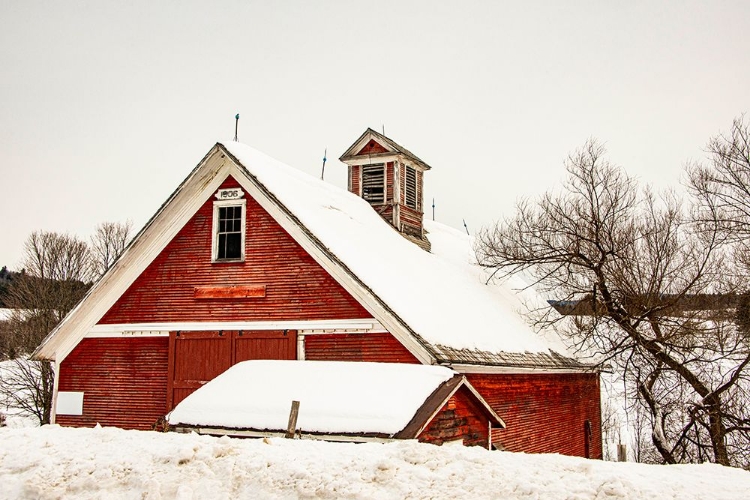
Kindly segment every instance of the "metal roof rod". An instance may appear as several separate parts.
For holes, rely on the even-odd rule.
[[[324,180],[324,176],[325,166],[327,159],[327,148],[325,148],[324,153],[323,161],[322,166],[321,176],[321,180]]]
[[[238,142],[238,123],[240,116],[238,112],[235,116],[235,129],[234,142]]]

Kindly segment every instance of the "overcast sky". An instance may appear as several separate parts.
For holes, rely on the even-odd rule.
[[[464,218],[472,232],[512,212],[518,197],[532,197],[561,183],[565,156],[593,136],[606,143],[609,159],[656,188],[678,185],[685,161],[702,160],[707,139],[729,128],[733,118],[750,109],[750,3],[746,1],[613,2],[595,1],[503,2],[319,1],[290,2],[86,1],[43,2],[0,0],[0,264],[18,270],[26,237],[34,230],[70,232],[87,238],[99,222],[131,220],[139,230],[217,140],[232,139],[235,113],[240,113],[239,139],[297,168],[319,176],[324,148],[328,148],[327,180],[345,188],[345,166],[336,160],[368,126],[384,132],[434,167],[425,177],[426,205],[435,197],[437,220],[460,229]]]

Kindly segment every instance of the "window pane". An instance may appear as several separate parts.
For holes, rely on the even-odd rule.
[[[217,248],[216,259],[242,259],[242,238],[243,234],[242,221],[242,213],[243,207],[241,206],[232,206],[218,207],[217,242]]]
[[[220,259],[225,259],[226,257],[226,234],[219,234],[218,237],[218,247],[217,258]]]
[[[241,234],[237,233],[231,233],[226,235],[226,258],[231,259],[236,259],[241,257]]]

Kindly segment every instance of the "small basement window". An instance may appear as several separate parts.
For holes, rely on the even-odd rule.
[[[214,202],[212,260],[216,262],[227,261],[244,261],[245,252],[245,216],[246,200],[240,199],[244,194],[241,189],[221,189],[215,196],[220,199]]]
[[[416,170],[410,166],[406,166],[405,171],[405,203],[407,207],[417,209],[417,181]]]
[[[385,169],[383,164],[369,165],[362,167],[362,197],[367,201],[371,203],[385,203]]]

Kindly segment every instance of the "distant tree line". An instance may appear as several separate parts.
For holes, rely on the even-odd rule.
[[[14,273],[4,268],[0,278],[2,285],[2,305],[10,311],[9,319],[0,323],[0,360],[15,359],[14,369],[0,373],[0,399],[4,399],[16,408],[35,415],[41,423],[49,423],[54,375],[51,363],[28,360],[29,356],[52,330],[82,298],[94,282],[104,275],[130,242],[132,223],[105,222],[98,226],[88,242],[74,235],[42,231],[32,233],[25,241],[21,272]]]

